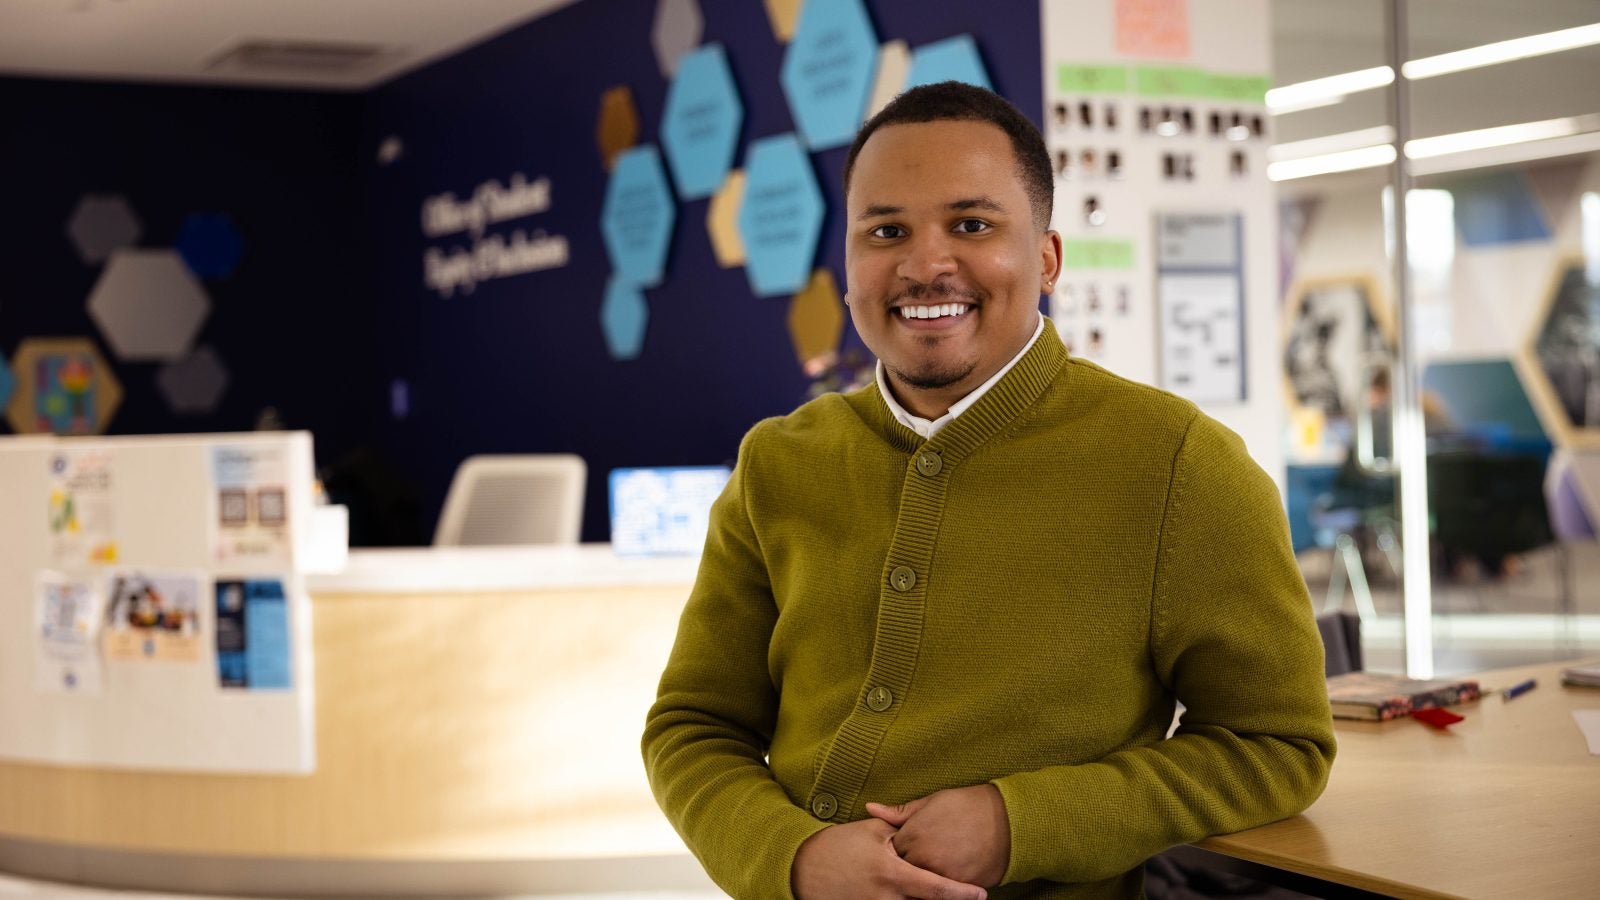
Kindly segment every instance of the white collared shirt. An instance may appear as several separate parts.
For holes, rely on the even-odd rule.
[[[931,438],[963,412],[974,404],[1008,372],[1013,368],[1038,339],[1044,328],[1045,318],[1041,313],[1033,336],[1013,358],[990,378],[952,405],[944,415],[932,421],[914,415],[906,410],[896,399],[890,389],[884,364],[879,360],[876,366],[876,382],[889,409],[898,421],[926,440]]]

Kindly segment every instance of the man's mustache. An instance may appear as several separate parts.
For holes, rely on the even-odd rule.
[[[982,299],[981,293],[970,289],[958,287],[947,281],[936,281],[930,284],[918,283],[908,284],[904,289],[890,299],[891,304],[906,300],[920,300],[928,298],[936,298],[945,300],[956,298],[975,303]]]

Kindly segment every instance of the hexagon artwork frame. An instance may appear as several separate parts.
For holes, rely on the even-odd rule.
[[[656,13],[652,24],[651,41],[663,78],[672,78],[683,56],[700,44],[704,28],[704,19],[697,0],[658,0]]]
[[[723,183],[712,196],[707,212],[706,225],[715,258],[721,268],[731,268],[744,265],[746,261],[746,254],[738,228],[738,218],[746,183],[745,172],[741,169],[735,169],[728,173]]]
[[[66,338],[26,338],[18,347],[11,367],[15,376],[15,389],[5,409],[7,419],[17,433],[78,435],[104,433],[121,402],[122,390],[120,383],[92,339],[87,337]]]
[[[862,0],[805,0],[794,34],[785,51],[780,70],[780,82],[793,118],[809,150],[824,150],[848,144],[858,130],[872,90],[880,43]]]
[[[621,153],[637,144],[640,130],[638,111],[630,87],[626,85],[615,85],[602,93],[596,128],[596,142],[603,164],[607,171],[614,169],[616,159]]]
[[[812,272],[825,206],[809,157],[795,134],[789,133],[753,141],[746,155],[745,188],[738,215],[739,231],[746,255],[746,270],[753,292],[760,297],[793,294],[803,289]]]
[[[210,310],[210,298],[178,253],[170,249],[123,249],[114,252],[87,300],[87,311],[114,354],[122,361],[171,361],[185,357]]]
[[[992,90],[992,84],[974,38],[968,33],[919,46],[911,51],[909,68],[904,83],[906,89],[947,80],[959,81]]]
[[[680,198],[699,199],[711,196],[722,183],[732,164],[743,116],[742,104],[725,51],[720,44],[709,44],[686,54],[679,62],[676,74],[667,92],[661,124],[661,140]]]
[[[640,355],[648,326],[649,312],[647,303],[640,289],[624,279],[614,276],[608,280],[600,312],[601,324],[607,350],[614,360],[632,360]]]
[[[1360,334],[1350,338],[1359,345],[1378,340],[1392,360],[1395,349],[1395,331],[1390,309],[1371,278],[1363,274],[1305,279],[1294,283],[1286,295],[1289,299],[1282,308],[1279,353],[1276,364],[1282,378],[1289,421],[1299,428],[1306,422],[1315,422],[1319,430],[1325,428],[1327,421],[1351,414],[1361,387],[1362,372],[1330,372],[1317,379],[1303,371],[1315,360],[1315,352],[1297,368],[1294,359],[1316,349],[1303,344],[1315,331],[1304,326],[1306,305],[1317,295],[1332,298],[1318,305],[1329,308],[1316,314],[1336,321],[1332,339],[1358,325]],[[1351,300],[1339,301],[1338,291],[1352,291],[1361,304],[1361,315],[1351,308]],[[1342,359],[1349,354],[1335,352],[1327,356]],[[1329,400],[1337,400],[1337,411],[1329,409]],[[1296,451],[1291,447],[1290,456],[1292,462]]]
[[[1552,318],[1559,314],[1570,320],[1581,311],[1567,295],[1575,288],[1600,298],[1600,284],[1590,283],[1582,256],[1563,256],[1557,263],[1540,300],[1540,306],[1527,335],[1520,342],[1512,360],[1532,404],[1547,433],[1557,446],[1583,450],[1600,449],[1600,415],[1574,420],[1572,389],[1577,386],[1573,378],[1563,378],[1559,387],[1550,370],[1555,352],[1565,350],[1600,353],[1600,320],[1591,318],[1586,322],[1567,322],[1559,341],[1548,335]],[[1600,371],[1588,373],[1582,388],[1586,399],[1577,404],[1600,413]],[[1579,328],[1587,328],[1592,344],[1566,338],[1575,336]]]
[[[231,276],[239,264],[244,251],[243,240],[232,218],[225,213],[192,213],[184,218],[176,243],[178,253],[196,276],[205,279],[221,279]]]
[[[804,369],[815,360],[837,353],[844,331],[846,315],[832,272],[825,267],[814,270],[806,287],[794,296],[789,309],[786,322],[797,360]]]
[[[172,411],[180,415],[202,415],[214,412],[225,393],[231,379],[228,369],[212,347],[203,344],[182,360],[163,366],[156,375],[157,386]]]
[[[658,151],[653,145],[641,145],[621,153],[607,185],[601,212],[601,228],[605,246],[615,272],[637,286],[645,287],[658,285],[664,277],[667,254],[676,218],[675,204]]]
[[[142,223],[125,198],[119,194],[84,194],[79,200],[65,225],[65,233],[85,265],[102,265],[115,250],[135,245],[142,233]]]

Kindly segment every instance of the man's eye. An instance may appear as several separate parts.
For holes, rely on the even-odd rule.
[[[990,229],[990,224],[982,220],[976,219],[963,219],[956,225],[955,230],[959,233],[973,234],[982,232]]]
[[[898,238],[904,236],[904,231],[899,225],[881,225],[872,229],[869,233],[871,236],[881,238]]]

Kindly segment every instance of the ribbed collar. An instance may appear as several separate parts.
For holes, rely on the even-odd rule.
[[[1066,362],[1068,354],[1053,324],[1047,319],[1044,331],[1016,364],[975,403],[925,443],[920,436],[897,420],[874,384],[850,394],[848,399],[865,421],[891,444],[908,453],[924,445],[939,452],[948,464],[960,459],[1001,431],[1019,414],[1037,401]]]

